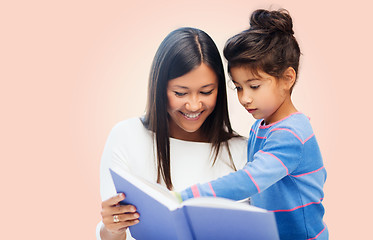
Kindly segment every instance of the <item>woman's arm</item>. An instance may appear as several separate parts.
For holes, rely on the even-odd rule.
[[[138,215],[134,206],[130,205],[119,205],[119,202],[125,198],[124,194],[117,194],[109,170],[111,168],[125,170],[129,170],[127,160],[128,158],[125,150],[121,148],[126,142],[129,134],[126,131],[126,124],[123,122],[115,126],[110,133],[105,146],[101,160],[100,173],[100,188],[102,203],[102,211],[101,209],[102,222],[98,238],[104,240],[114,240],[119,239],[123,240],[129,238],[126,233],[127,227],[138,223]]]

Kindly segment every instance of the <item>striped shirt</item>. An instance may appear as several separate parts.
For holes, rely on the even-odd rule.
[[[326,179],[326,171],[324,167],[319,147],[308,118],[304,114],[297,112],[277,122],[267,125],[262,125],[263,121],[259,120],[255,122],[251,130],[248,146],[248,161],[244,168],[238,171],[204,184],[197,184],[181,192],[183,200],[190,198],[202,196],[212,196],[240,200],[250,197],[253,205],[275,212],[280,238],[293,240],[302,239],[328,239],[328,230],[323,221],[324,209],[322,202],[324,197],[323,186]]]

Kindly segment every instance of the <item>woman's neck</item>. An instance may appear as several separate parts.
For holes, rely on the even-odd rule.
[[[181,128],[173,121],[169,121],[169,131],[170,137],[181,140],[195,142],[208,142],[208,138],[203,136],[201,128],[194,132],[188,132]]]

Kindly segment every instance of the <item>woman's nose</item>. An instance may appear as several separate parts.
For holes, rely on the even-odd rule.
[[[191,97],[193,98],[190,98],[186,104],[186,108],[187,110],[192,112],[197,111],[202,108],[202,103],[199,98],[195,97]]]

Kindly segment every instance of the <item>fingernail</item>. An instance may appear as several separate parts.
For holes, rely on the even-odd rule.
[[[120,198],[124,198],[124,194],[122,193],[120,193],[118,194]]]
[[[137,223],[140,221],[138,220],[133,221],[136,223]]]
[[[130,209],[134,212],[137,210],[135,209],[137,208],[133,207]]]
[[[139,216],[138,212],[137,214],[136,212],[134,215],[135,218],[138,218]]]

